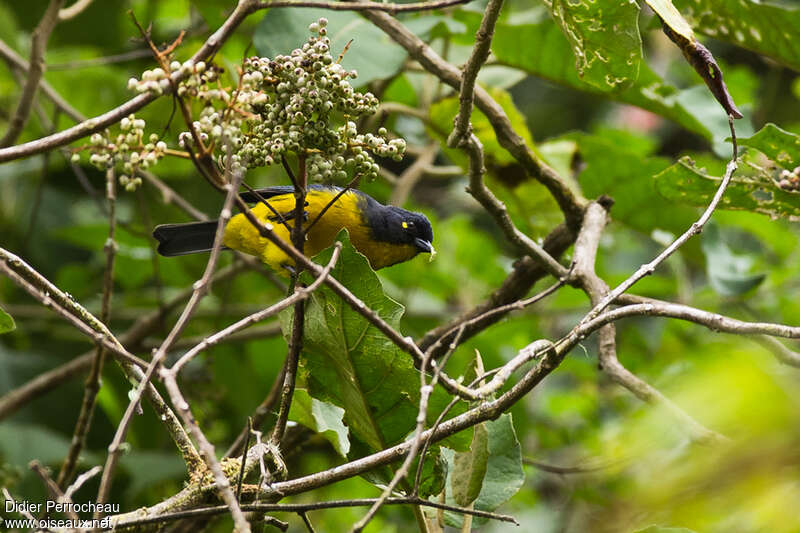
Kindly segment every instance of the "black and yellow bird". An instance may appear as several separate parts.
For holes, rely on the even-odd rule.
[[[346,191],[334,186],[312,185],[307,190],[303,226],[307,231],[304,247],[304,254],[311,257],[330,246],[341,229],[347,228],[352,245],[368,259],[373,269],[378,269],[411,259],[421,252],[434,254],[432,226],[424,215],[393,206],[383,205],[361,191],[352,189]],[[245,215],[240,213],[232,217],[226,226],[223,243],[225,247],[253,255],[279,273],[284,273],[294,265],[294,261],[272,242],[262,236]],[[277,236],[286,242],[291,242],[290,229],[294,223],[295,199],[293,186],[277,186],[258,190],[258,194],[247,192],[239,195],[245,202],[257,204],[250,210],[261,222],[268,222]],[[158,252],[167,257],[207,251],[212,249],[218,221],[208,221],[177,224],[158,225],[152,234],[159,241]]]

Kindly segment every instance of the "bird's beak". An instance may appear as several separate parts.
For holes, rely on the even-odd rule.
[[[420,238],[415,238],[414,243],[416,247],[419,251],[431,254],[430,259],[432,261],[436,254],[436,251],[431,242],[425,240]]]
[[[419,238],[415,238],[414,243],[416,247],[420,252],[431,253],[433,252],[433,247],[431,243],[423,239]]]

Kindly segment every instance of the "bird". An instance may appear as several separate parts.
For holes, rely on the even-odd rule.
[[[303,249],[305,256],[312,257],[333,244],[336,237],[343,228],[348,231],[352,245],[367,258],[372,268],[376,270],[409,260],[421,253],[435,254],[432,226],[425,215],[394,206],[384,205],[360,190],[327,185],[312,184],[307,189],[303,217],[303,228],[307,232]],[[286,275],[294,272],[294,260],[268,239],[263,237],[242,212],[230,218],[225,228],[223,246],[255,256],[279,274]],[[249,210],[262,222],[270,224],[275,234],[287,243],[291,242],[290,231],[294,224],[296,199],[293,186],[274,186],[239,194],[243,201],[257,204]],[[210,221],[157,225],[152,234],[159,243],[157,250],[162,256],[175,256],[210,251],[213,247],[218,221]]]

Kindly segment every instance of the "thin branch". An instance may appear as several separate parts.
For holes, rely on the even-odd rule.
[[[649,263],[643,265],[632,275],[603,297],[583,319],[580,324],[585,323],[594,319],[607,307],[636,283],[644,277],[653,273],[657,267],[695,235],[699,234],[716,209],[724,194],[732,178],[733,174],[738,167],[737,161],[738,155],[738,147],[736,135],[733,123],[734,117],[729,114],[729,124],[732,141],[732,156],[727,166],[723,177],[713,198],[699,219],[686,231]]]
[[[278,415],[270,437],[270,444],[278,447],[283,439],[295,388],[300,355],[302,350],[305,325],[305,300],[299,300],[294,305],[292,324],[292,329],[286,361],[284,365],[284,381],[280,399]],[[306,194],[308,183],[305,154],[299,154],[298,159],[298,170],[297,177],[293,180],[295,191],[294,223],[290,235],[293,246],[303,255],[306,232],[303,226],[305,215]],[[296,264],[291,285],[297,285],[303,267]],[[289,173],[286,158],[281,158]],[[323,273],[323,281],[328,278],[328,273]]]
[[[58,16],[63,0],[51,0],[42,18],[32,34],[31,39],[31,49],[30,66],[26,80],[17,108],[9,124],[9,128],[5,135],[0,141],[0,147],[7,147],[15,143],[22,131],[29,117],[37,90],[45,69],[45,61],[44,57],[50,35],[57,24],[59,20]]]
[[[85,444],[87,435],[93,419],[97,395],[100,389],[100,381],[105,362],[106,350],[99,345],[85,385],[84,395],[79,415],[75,427],[71,444],[66,458],[59,472],[57,479],[57,485],[63,489],[70,483],[76,467],[78,458]],[[109,228],[108,236],[105,246],[106,259],[100,321],[107,324],[110,320],[111,304],[114,281],[114,268],[117,245],[115,241],[116,217],[116,176],[113,168],[109,168],[106,173],[106,193]]]
[[[25,384],[10,391],[0,398],[0,421],[11,415],[28,402],[46,393],[78,375],[88,371],[96,353],[92,350],[74,358],[70,361],[37,376]],[[182,302],[191,296],[192,288],[187,288],[170,300],[160,308],[138,318],[129,328],[126,332],[119,336],[119,343],[134,349],[140,346],[144,338],[161,325],[166,317]],[[215,283],[232,277],[244,270],[245,265],[240,264],[231,266],[219,271],[214,278]]]
[[[500,105],[482,87],[475,87],[474,94],[475,106],[483,112],[492,125],[498,141],[522,166],[528,173],[543,184],[555,198],[565,215],[568,225],[575,228],[579,226],[586,200],[579,196],[557,172],[543,162],[526,143],[524,139],[514,130],[508,117]],[[411,58],[419,62],[425,69],[456,90],[460,90],[462,82],[461,71],[443,59],[431,47],[398,21],[386,13],[370,10],[363,13],[364,17],[371,21],[408,52]]]
[[[503,4],[503,0],[490,0],[484,12],[470,57],[464,67],[459,94],[459,111],[454,121],[454,127],[447,141],[448,146],[456,147],[463,142],[467,142],[470,131],[470,118],[472,113],[475,85],[479,71],[489,56],[491,42],[498,17]]]
[[[376,10],[394,14],[404,12],[416,12],[441,9],[470,2],[473,0],[432,0],[427,2],[405,3],[364,2],[295,0],[272,0],[258,3],[258,8],[263,9],[281,7],[313,7],[337,11],[355,11]]]
[[[126,350],[119,340],[115,338],[105,325],[69,296],[58,288],[18,257],[0,247],[0,270],[44,305],[54,310],[66,318],[85,334],[117,356],[123,371],[129,379],[136,383],[141,382],[144,375],[139,366],[143,362]],[[146,397],[164,423],[187,463],[191,463],[197,454],[191,442],[171,409],[165,403],[156,389],[151,385],[146,388]]]
[[[98,116],[91,118],[63,131],[29,142],[7,148],[0,148],[0,162],[8,161],[33,155],[65,145],[96,132],[102,130],[144,107],[158,98],[157,94],[148,92],[139,95],[129,100],[120,106]],[[195,63],[201,60],[207,60],[211,58],[242,22],[245,18],[256,10],[257,6],[255,0],[239,0],[237,6],[219,29],[212,34],[191,58]],[[177,71],[171,75],[172,81],[178,83],[190,74]],[[169,90],[163,94],[169,94]]]
[[[76,0],[71,6],[64,8],[60,9],[58,13],[58,20],[63,21],[68,20],[77,16],[87,8],[92,2],[92,0]]]
[[[705,443],[712,443],[724,440],[722,436],[704,427],[659,391],[631,372],[618,361],[616,346],[616,328],[614,322],[609,322],[599,327],[598,338],[598,358],[600,368],[614,381],[628,390],[641,400],[648,403],[662,405],[685,427],[693,440]],[[575,245],[573,277],[581,286],[595,306],[609,293],[609,286],[595,274],[595,259],[603,230],[608,220],[606,209],[598,203],[591,203],[585,212],[584,223]]]
[[[377,499],[371,498],[363,499],[325,501],[303,504],[280,504],[258,503],[241,505],[244,511],[263,512],[285,512],[296,513],[335,508],[358,507],[373,505]],[[223,505],[164,514],[142,518],[133,518],[122,520],[112,520],[112,526],[106,530],[118,530],[124,528],[169,522],[182,519],[213,516],[225,513],[227,509]],[[415,505],[433,508],[510,523],[519,525],[514,518],[507,515],[443,504],[426,500],[421,498],[390,498],[386,501],[386,505]]]
[[[171,346],[188,322],[203,296],[208,292],[222,243],[225,225],[231,216],[231,205],[238,192],[238,187],[242,179],[242,173],[235,173],[233,182],[226,185],[228,189],[226,199],[220,214],[213,247],[202,277],[193,286],[192,294],[181,315],[165,340],[155,353],[142,379],[136,389],[117,428],[114,438],[108,448],[109,452],[104,469],[97,498],[97,504],[106,503],[110,491],[112,478],[127,431],[142,394],[164,359]],[[249,531],[246,521],[240,511],[229,486],[219,486],[223,497],[231,508],[237,527],[244,527],[243,531]],[[201,453],[206,462],[215,474],[221,473],[216,457],[208,455],[208,444],[205,448],[201,446]],[[173,403],[186,424],[194,420],[187,415],[188,405],[176,402],[172,397]],[[197,428],[188,427],[197,440]],[[194,470],[195,465],[189,464],[190,471]]]
[[[401,206],[405,203],[414,187],[425,174],[426,169],[430,167],[439,151],[439,143],[432,143],[425,147],[423,151],[412,164],[399,175],[396,183],[389,200],[389,204],[397,206]]]
[[[308,298],[317,287],[322,284],[337,261],[342,244],[337,242],[334,248],[331,260],[323,270],[322,274],[316,278],[312,284],[304,288],[297,288],[292,295],[285,298],[270,307],[252,314],[223,329],[212,335],[207,337],[184,354],[168,371],[177,374],[192,359],[200,353],[217,344],[235,333],[276,314],[297,302]]]

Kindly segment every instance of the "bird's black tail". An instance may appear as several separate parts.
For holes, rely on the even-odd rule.
[[[218,222],[214,221],[184,223],[178,224],[165,224],[157,226],[153,231],[153,235],[159,242],[158,253],[164,256],[175,256],[208,251],[212,250]]]

